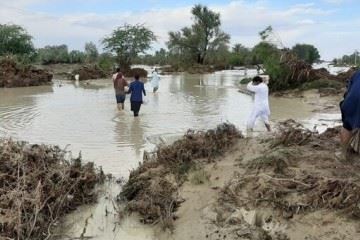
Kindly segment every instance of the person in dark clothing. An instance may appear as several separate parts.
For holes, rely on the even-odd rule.
[[[360,71],[357,71],[351,78],[348,83],[347,91],[344,96],[344,100],[340,104],[343,126],[341,133],[341,142],[344,147],[348,147],[350,143],[352,138],[357,134],[359,134],[360,124]]]
[[[131,102],[131,111],[133,111],[134,115],[134,117],[137,117],[139,113],[141,106],[143,102],[143,93],[145,97],[146,96],[146,92],[144,87],[144,83],[140,81],[140,77],[139,75],[135,75],[135,80],[131,83],[129,88],[128,93],[131,94],[130,100]]]

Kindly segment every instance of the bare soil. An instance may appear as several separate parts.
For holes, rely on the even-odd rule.
[[[29,66],[20,66],[14,61],[10,59],[4,59],[0,60],[0,87],[10,88],[15,87],[24,87],[35,86],[46,85],[51,84],[51,82],[53,75],[48,72],[49,71],[39,69]]]
[[[340,145],[338,138],[340,128],[331,128],[321,134],[306,129],[296,122],[290,120],[280,124],[276,133],[252,138],[238,139],[234,145],[229,146],[225,154],[214,158],[212,162],[206,161],[200,156],[198,160],[192,160],[197,164],[184,174],[184,182],[180,184],[172,178],[173,200],[177,205],[172,211],[172,227],[165,231],[162,225],[156,232],[160,239],[174,239],[178,240],[199,239],[272,239],[317,240],[340,239],[359,239],[360,195],[360,158],[357,156],[350,161],[346,161],[339,157]],[[164,186],[154,180],[168,181],[170,175],[166,165],[144,169],[141,175],[155,186],[164,190]],[[151,199],[138,199],[134,198],[132,203],[149,203]],[[204,179],[200,181],[191,181],[195,179]],[[200,168],[202,173],[198,176]]]

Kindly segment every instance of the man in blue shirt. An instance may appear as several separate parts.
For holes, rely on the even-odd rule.
[[[131,102],[131,111],[133,111],[134,115],[134,117],[137,117],[139,113],[141,105],[143,102],[143,93],[145,97],[146,96],[146,92],[144,87],[144,83],[140,81],[140,77],[137,73],[137,75],[135,75],[135,79],[130,85],[128,93],[131,94],[130,100]]]
[[[359,138],[354,138],[355,134],[359,134],[360,124],[360,71],[357,71],[351,78],[348,84],[347,91],[344,96],[344,100],[340,103],[340,107],[342,116],[343,128],[341,132],[341,140],[343,147],[347,148],[349,145],[360,145],[357,143],[351,143],[353,137],[355,140]],[[354,149],[356,152],[360,149]]]

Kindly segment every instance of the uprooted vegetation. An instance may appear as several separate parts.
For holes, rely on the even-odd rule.
[[[0,87],[10,88],[15,87],[27,87],[32,86],[49,85],[51,82],[53,76],[49,72],[29,66],[22,66],[11,59],[5,58],[0,60]]]
[[[0,239],[49,239],[52,234],[52,229],[58,222],[60,217],[81,205],[96,202],[96,196],[95,185],[102,182],[105,179],[103,173],[95,168],[93,163],[82,164],[80,157],[75,159],[67,160],[67,152],[57,147],[42,145],[31,145],[24,142],[18,142],[11,140],[0,140]]]
[[[241,134],[234,125],[224,123],[213,130],[205,131],[194,131],[190,130],[185,134],[183,138],[175,142],[169,146],[161,146],[136,169],[131,172],[129,180],[124,187],[120,195],[123,199],[127,201],[126,210],[130,212],[137,212],[141,215],[143,223],[156,223],[160,222],[163,227],[172,229],[174,220],[176,217],[174,213],[182,200],[178,195],[178,189],[183,183],[189,170],[194,166],[203,162],[213,161],[215,157],[219,156],[232,147],[237,140],[243,136]]]
[[[350,162],[345,161],[336,156],[335,151],[341,147],[338,137],[341,128],[330,128],[321,134],[307,130],[301,125],[293,121],[281,122],[277,135],[268,141],[259,143],[266,146],[261,155],[240,164],[242,172],[237,172],[231,180],[225,185],[220,194],[217,204],[218,218],[219,222],[217,224],[230,229],[232,224],[228,221],[237,211],[248,209],[258,212],[270,210],[273,214],[272,219],[276,218],[285,223],[296,216],[310,214],[320,211],[335,212],[345,218],[354,219],[360,219],[360,179],[358,173],[360,169],[360,163],[356,161]]]

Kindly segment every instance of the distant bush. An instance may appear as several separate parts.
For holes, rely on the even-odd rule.
[[[115,64],[115,60],[113,56],[109,53],[103,53],[99,55],[98,59],[97,64],[103,71],[108,72],[112,71]]]
[[[241,84],[247,84],[252,81],[252,78],[245,78],[241,80],[240,83]]]
[[[345,85],[342,83],[337,81],[326,79],[320,79],[313,81],[304,83],[300,88],[302,90],[318,89],[327,88],[341,89]]]

